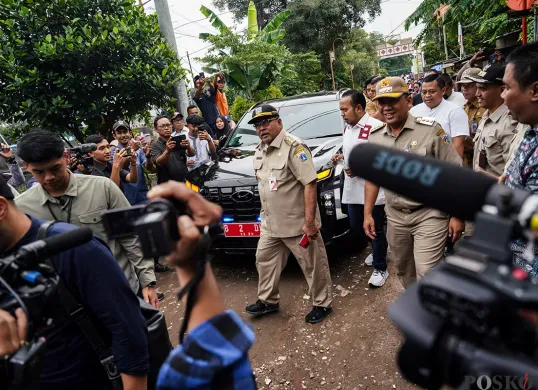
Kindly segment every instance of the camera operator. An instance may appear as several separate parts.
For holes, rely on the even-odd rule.
[[[137,157],[135,153],[128,157],[125,156],[125,150],[121,150],[114,154],[113,162],[110,164],[111,155],[110,146],[107,140],[103,137],[99,135],[92,135],[85,139],[85,143],[95,143],[97,146],[97,150],[88,154],[93,158],[93,166],[91,170],[91,175],[106,177],[110,179],[123,191],[124,189],[124,183],[136,183],[138,180]],[[122,168],[126,161],[134,168],[130,172]]]
[[[67,167],[68,159],[61,139],[49,131],[41,130],[32,130],[18,141],[18,152],[27,169],[35,178],[40,183],[16,198],[16,204],[24,212],[37,218],[60,221],[90,228],[94,234],[106,242],[130,283],[132,289],[136,294],[140,287],[144,299],[155,307],[159,307],[155,286],[156,282],[153,261],[143,259],[140,246],[137,238],[123,238],[119,240],[108,240],[100,216],[105,210],[131,207],[129,203],[119,188],[106,178],[89,175],[76,175],[70,172]]]
[[[207,262],[204,276],[196,288],[196,298],[187,327],[187,335],[183,343],[172,351],[160,372],[157,386],[158,390],[200,389],[219,388],[248,390],[257,388],[247,353],[254,341],[254,332],[235,312],[226,309],[211,267]],[[153,188],[148,194],[149,199],[160,197],[176,199],[186,204],[193,213],[192,217],[182,216],[178,218],[178,227],[181,238],[177,243],[174,251],[168,258],[168,262],[175,266],[179,285],[184,286],[196,275],[196,267],[194,263],[194,256],[200,236],[200,228],[219,222],[222,211],[220,207],[208,201],[182,184],[175,182],[169,182]]]
[[[186,159],[187,156],[191,157],[195,155],[195,151],[190,145],[186,138],[178,145],[171,136],[172,132],[172,124],[169,118],[165,114],[154,118],[154,126],[155,130],[159,135],[159,139],[151,145],[151,157],[157,168],[157,182],[162,183],[171,180],[185,182],[187,174]]]
[[[123,121],[117,121],[112,128],[112,133],[118,144],[116,149],[111,151],[110,162],[112,163],[117,151],[130,149],[132,155],[136,156],[137,167],[137,171],[138,180],[127,182],[123,187],[123,192],[131,205],[145,203],[147,200],[148,185],[144,173],[144,167],[150,172],[155,172],[155,167],[150,157],[151,145],[151,139],[143,145],[141,141],[134,139],[129,125]],[[122,166],[127,172],[134,168],[134,165],[129,166],[126,160]]]
[[[67,289],[75,299],[92,313],[110,338],[115,365],[121,373],[124,390],[145,389],[149,364],[147,326],[140,313],[139,303],[123,273],[107,247],[95,237],[90,242],[51,257],[52,264]],[[53,318],[53,325],[37,330],[35,336],[46,340],[47,348],[42,360],[42,370],[34,388],[42,390],[112,390],[111,383],[92,346],[76,323],[63,306],[57,291],[51,297],[43,309],[43,316]],[[6,184],[0,182],[0,256],[6,256],[16,252],[22,246],[35,241],[40,226],[45,222],[26,215],[18,209]],[[24,331],[26,319],[19,308],[16,312],[17,320],[9,318],[10,314],[0,311],[0,355],[13,353],[25,338]],[[63,223],[57,223],[51,227],[48,237],[72,230],[74,226]]]

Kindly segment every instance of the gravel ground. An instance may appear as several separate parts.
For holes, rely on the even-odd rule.
[[[358,255],[342,255],[329,250],[334,299],[332,315],[320,324],[312,325],[305,323],[304,316],[311,310],[311,301],[307,294],[307,284],[296,261],[289,261],[281,279],[281,311],[259,318],[253,318],[244,312],[246,305],[256,300],[257,276],[254,256],[213,258],[213,267],[228,307],[238,312],[255,328],[256,342],[251,351],[250,356],[259,389],[396,389],[409,390],[417,388],[401,378],[396,367],[396,356],[401,340],[399,333],[387,316],[387,306],[395,300],[402,290],[391,262],[389,268],[390,277],[381,289],[370,289],[367,283],[372,269],[364,265],[364,258],[369,254],[368,250]],[[184,309],[176,300],[178,288],[174,272],[159,275],[160,290],[166,293],[166,299],[161,303],[166,315],[172,342],[176,345],[178,341],[178,332]]]

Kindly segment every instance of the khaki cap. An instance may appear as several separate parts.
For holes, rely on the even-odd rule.
[[[478,76],[481,72],[482,70],[479,68],[467,68],[462,74],[460,81],[456,82],[456,84],[468,84],[476,82],[470,78]]]
[[[406,83],[403,78],[397,77],[387,77],[379,82],[376,86],[376,96],[371,100],[376,100],[380,98],[386,97],[391,98],[398,98],[404,94],[409,93],[409,89]]]

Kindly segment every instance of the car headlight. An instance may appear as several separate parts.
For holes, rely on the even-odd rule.
[[[185,183],[188,188],[189,188],[195,192],[199,192],[199,187],[197,185],[193,184],[189,181],[187,180]]]
[[[317,173],[317,177],[319,181],[325,180],[326,179],[331,176],[332,170],[332,168],[327,168],[329,169],[322,170]]]

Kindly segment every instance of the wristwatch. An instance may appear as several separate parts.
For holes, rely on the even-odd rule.
[[[12,157],[6,160],[7,165],[8,164],[12,165],[17,163],[15,157]]]

